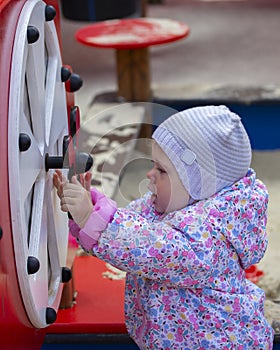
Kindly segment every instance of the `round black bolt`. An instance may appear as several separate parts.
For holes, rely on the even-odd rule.
[[[3,235],[3,230],[1,226],[0,228],[0,241],[2,239]]]
[[[65,82],[70,79],[71,75],[71,71],[70,69],[66,67],[62,67],[61,70],[61,81],[64,82]]]
[[[54,19],[56,15],[56,11],[54,7],[50,5],[46,5],[45,10],[45,19],[46,21],[50,21]]]
[[[70,79],[70,92],[74,92],[79,90],[82,86],[83,84],[83,80],[81,78],[78,74],[72,73]]]
[[[47,324],[51,324],[55,322],[57,318],[57,314],[55,310],[53,308],[47,307],[46,310],[46,322]]]
[[[35,274],[39,269],[40,268],[40,264],[39,260],[35,257],[31,256],[29,256],[27,262],[27,270],[29,275],[31,274]]]
[[[19,150],[22,152],[26,151],[30,148],[31,144],[31,139],[28,135],[24,133],[20,133],[19,138]]]
[[[75,169],[77,174],[81,174],[88,171],[92,167],[93,163],[93,159],[91,155],[87,153],[82,152],[78,152],[76,155],[76,169]]]
[[[27,31],[27,38],[28,44],[32,44],[36,42],[39,38],[40,34],[39,35],[39,30],[34,26],[28,26]]]
[[[66,283],[70,281],[72,277],[72,273],[70,269],[66,267],[62,267],[61,276],[61,281],[64,283]]]

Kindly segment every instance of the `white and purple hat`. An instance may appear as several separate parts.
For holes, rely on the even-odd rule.
[[[249,138],[239,116],[231,111],[225,106],[208,106],[191,108],[175,114],[167,119],[157,127],[152,136],[169,158],[175,167],[182,182],[192,199],[196,200],[207,198],[227,186],[231,185],[236,181],[245,176],[250,165],[252,153]]]

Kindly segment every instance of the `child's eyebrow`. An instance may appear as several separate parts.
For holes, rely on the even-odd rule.
[[[152,162],[158,165],[162,165],[161,164],[157,159],[152,159]]]
[[[157,166],[163,169],[166,169],[166,165],[165,167],[164,164],[163,165],[160,161],[156,160],[153,160],[153,163]]]

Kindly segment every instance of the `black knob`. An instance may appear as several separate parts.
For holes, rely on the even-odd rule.
[[[57,314],[55,310],[53,308],[47,307],[46,310],[46,322],[47,324],[51,324],[55,322],[57,318]]]
[[[45,10],[45,19],[46,21],[50,21],[54,19],[56,15],[56,11],[54,7],[50,5],[46,5]]]
[[[3,230],[1,226],[0,228],[0,241],[2,239],[3,235]]]
[[[64,136],[63,141],[62,151],[63,157],[63,168],[69,168],[69,161],[68,148],[71,140],[69,135],[65,135],[67,136]]]
[[[75,169],[77,174],[81,174],[88,171],[92,166],[93,164],[93,159],[91,155],[87,153],[82,152],[78,152],[76,155],[76,169]]]
[[[39,35],[39,30],[34,26],[28,26],[27,31],[27,40],[29,44],[32,44],[36,42],[39,38],[40,34]]]
[[[26,151],[30,148],[31,144],[31,139],[28,135],[24,133],[20,133],[19,138],[19,150],[22,152]]]
[[[70,79],[71,75],[71,71],[70,69],[66,67],[62,67],[61,70],[61,81],[64,82],[65,82]]]
[[[82,152],[78,152],[77,154],[76,152],[76,168],[75,170],[76,174],[81,174],[88,171],[92,167],[93,163],[93,159],[91,155],[87,153]],[[45,170],[49,172],[49,169],[65,169],[69,167],[68,161],[65,156],[65,159],[61,156],[51,156],[50,157],[48,153],[45,156]]]
[[[78,74],[72,73],[70,79],[70,92],[74,92],[79,90],[82,86],[83,84],[83,80],[81,78]]]
[[[46,152],[45,159],[45,170],[48,171],[50,169],[62,169],[63,167],[63,157],[61,156],[49,156],[48,152],[47,154]]]
[[[79,117],[79,108],[76,106],[75,106],[71,108],[70,117],[69,129],[71,137],[74,137],[77,131],[78,131],[77,128],[78,128],[77,124]]]
[[[30,256],[29,255],[27,262],[27,270],[28,274],[34,274],[38,271],[40,267],[40,263],[39,261],[36,257]]]
[[[72,277],[72,273],[70,269],[66,267],[62,267],[61,276],[61,281],[64,283],[66,283],[70,281]]]

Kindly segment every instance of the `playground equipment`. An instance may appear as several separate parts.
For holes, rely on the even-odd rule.
[[[54,328],[63,284],[71,278],[71,272],[65,267],[68,241],[67,215],[60,213],[59,206],[52,184],[53,168],[63,168],[68,177],[74,173],[86,171],[93,161],[85,154],[78,152],[79,107],[75,106],[73,93],[82,85],[81,79],[67,66],[63,64],[60,54],[59,15],[57,0],[0,0],[0,92],[0,148],[1,152],[0,173],[1,198],[0,211],[0,290],[1,300],[0,323],[0,349],[25,349],[36,350],[41,348],[48,329],[54,338],[58,332]],[[65,318],[58,325],[58,331],[63,330],[66,335],[62,341],[72,342],[74,337],[81,343],[82,338],[93,336],[93,341],[100,342],[100,333],[104,332],[104,343],[111,339],[112,348],[127,348],[119,342],[121,340],[131,348],[135,345],[128,338],[120,311],[116,321],[118,334],[112,337],[97,325],[71,322],[68,316],[72,310],[67,310]],[[102,280],[109,293],[117,298],[117,294]],[[96,293],[103,299],[104,295],[102,288],[95,288]],[[79,259],[77,268],[80,272],[85,270]],[[88,313],[88,305],[86,301],[79,304],[79,312],[84,304]],[[276,334],[274,347],[278,349],[279,334]],[[117,289],[122,293],[124,286],[117,285]],[[107,321],[105,327],[115,330]],[[80,275],[80,281],[88,281]],[[85,334],[95,327],[94,332]],[[94,313],[98,313],[94,305]],[[84,341],[90,343],[88,338]],[[91,263],[97,263],[91,259]]]
[[[0,100],[1,118],[0,129],[1,137],[0,141],[1,157],[0,167],[1,181],[0,242],[0,284],[1,306],[0,317],[1,349],[37,349],[41,347],[45,333],[45,328],[56,320],[63,284],[71,279],[71,271],[65,267],[66,263],[68,240],[67,215],[60,212],[58,199],[53,189],[52,176],[54,168],[65,168],[64,172],[72,174],[88,170],[92,164],[92,157],[78,152],[78,142],[76,134],[79,127],[79,109],[74,104],[73,93],[83,85],[80,77],[72,72],[71,67],[63,65],[60,52],[58,5],[56,0],[44,1],[38,0],[20,0],[16,1],[1,0],[0,5],[0,36],[1,58],[0,63],[1,89]]]

